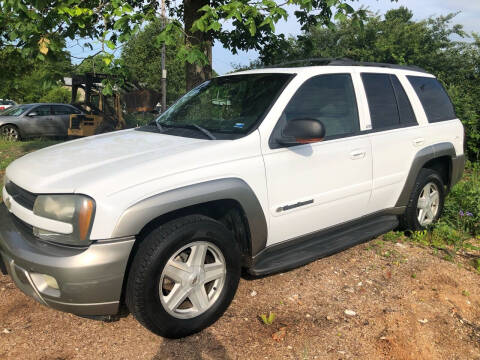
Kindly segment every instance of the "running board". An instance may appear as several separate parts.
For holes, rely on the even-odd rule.
[[[253,260],[253,265],[247,270],[251,275],[260,276],[293,269],[311,262],[317,259],[331,255],[353,246],[370,240],[395,228],[399,225],[398,218],[394,215],[378,215],[361,219],[334,227],[268,247],[259,253]]]

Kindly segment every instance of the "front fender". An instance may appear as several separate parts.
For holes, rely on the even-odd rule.
[[[164,192],[145,199],[129,207],[121,216],[116,225],[112,236],[113,238],[136,235],[143,229],[146,224],[162,215],[187,207],[217,200],[235,200],[241,205],[247,218],[250,232],[250,248],[253,256],[266,247],[267,237],[267,224],[264,212],[255,194],[248,184],[238,178],[225,178],[199,183]]]

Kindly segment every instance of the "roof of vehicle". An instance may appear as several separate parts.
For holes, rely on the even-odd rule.
[[[297,60],[250,70],[243,71],[233,74],[274,73],[307,73],[315,69],[323,68],[330,69],[333,67],[340,68],[344,71],[349,71],[360,68],[363,70],[374,71],[385,73],[402,73],[407,74],[409,73],[429,77],[433,77],[433,75],[429,74],[425,69],[411,65],[403,65],[372,62],[360,62],[345,58],[320,58],[314,59]]]
[[[30,103],[28,104],[20,104],[23,105],[33,106],[40,105],[64,105],[73,106],[73,105],[66,103]]]

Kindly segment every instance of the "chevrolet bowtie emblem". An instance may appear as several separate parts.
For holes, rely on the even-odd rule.
[[[10,197],[6,197],[4,201],[7,208],[9,211],[11,208],[11,202]]]

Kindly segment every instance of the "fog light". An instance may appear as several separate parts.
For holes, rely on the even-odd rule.
[[[57,282],[56,279],[48,275],[42,274],[44,275],[42,275],[47,286],[51,287],[51,288],[59,290],[59,287]]]
[[[39,292],[50,296],[59,297],[60,295],[59,286],[57,280],[53,277],[49,275],[36,273],[30,273],[30,276],[36,287]]]

